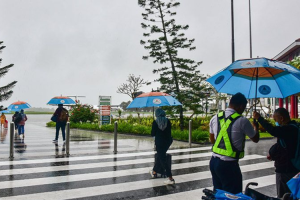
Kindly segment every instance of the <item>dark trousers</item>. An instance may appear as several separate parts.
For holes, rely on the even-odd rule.
[[[291,193],[291,192],[286,183],[296,175],[297,173],[293,172],[295,173],[276,173],[276,180],[277,196],[278,198],[282,198],[285,193]]]
[[[55,140],[58,140],[59,135],[59,131],[61,128],[63,140],[65,140],[65,132],[66,122],[56,122],[56,135]]]
[[[158,166],[162,166],[166,171],[167,178],[168,177],[172,177],[171,169],[170,168],[167,164],[167,158],[166,153],[169,147],[160,146],[156,146],[157,155],[158,157],[159,163],[155,163],[155,165],[153,169],[153,171],[157,172],[160,167]]]
[[[235,194],[242,192],[242,176],[238,161],[224,161],[217,157],[212,157],[210,161],[210,169],[212,176],[213,181],[214,189],[219,189]]]

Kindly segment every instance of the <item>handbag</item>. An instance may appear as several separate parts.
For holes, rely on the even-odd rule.
[[[54,115],[51,117],[51,121],[56,122],[57,122],[57,116]]]

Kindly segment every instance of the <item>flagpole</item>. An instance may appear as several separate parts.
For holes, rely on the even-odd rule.
[[[232,36],[232,62],[236,61],[235,60],[235,51],[234,36],[234,11],[233,0],[231,0],[231,20]]]

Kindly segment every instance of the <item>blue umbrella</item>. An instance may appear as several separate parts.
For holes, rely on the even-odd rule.
[[[57,96],[53,98],[46,104],[54,105],[63,104],[76,104],[76,102],[72,99],[68,97],[64,96]]]
[[[18,101],[13,103],[9,106],[8,105],[8,109],[12,111],[20,111],[22,109],[26,109],[32,107],[26,102],[22,101]]]
[[[211,77],[207,80],[219,93],[235,94],[239,92],[245,95],[245,97],[249,99],[254,98],[268,98],[266,97],[284,98],[289,96],[300,92],[300,71],[294,67],[285,63],[265,58],[256,58],[254,59],[237,60],[227,67]]]
[[[136,98],[130,103],[127,108],[135,108],[152,107],[171,106],[175,106],[182,105],[178,100],[168,94],[161,92],[148,92],[150,93],[145,93],[140,95]]]
[[[10,110],[3,110],[1,111],[0,112],[1,113],[11,113]]]

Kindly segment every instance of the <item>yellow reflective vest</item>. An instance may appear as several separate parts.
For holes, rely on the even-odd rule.
[[[233,123],[238,119],[241,115],[237,113],[236,112],[229,116],[230,117],[225,118],[225,113],[226,112],[222,111],[218,113],[218,132],[215,144],[213,146],[212,151],[217,154],[230,157],[232,158],[239,159],[244,157],[244,147],[245,141],[244,139],[243,145],[243,149],[242,151],[238,151],[232,144],[231,131]]]

